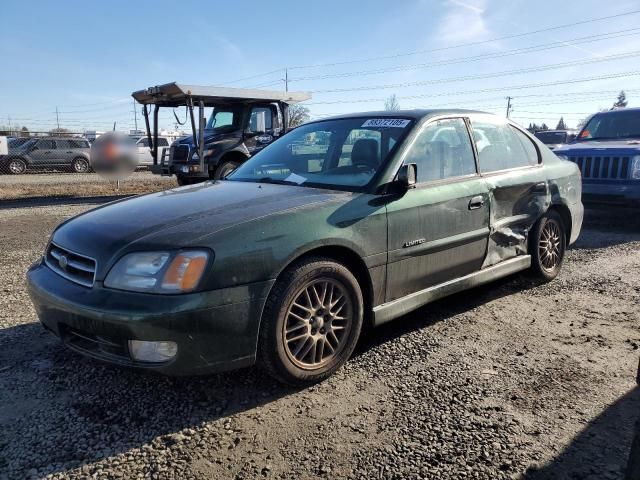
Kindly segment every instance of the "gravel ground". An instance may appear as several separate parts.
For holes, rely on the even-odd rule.
[[[172,379],[105,366],[68,351],[38,325],[24,287],[24,271],[41,253],[49,233],[58,222],[87,208],[87,204],[0,209],[0,243],[3,252],[0,268],[0,322],[0,479],[9,478],[287,478],[568,479],[621,479],[640,408],[640,392],[634,385],[640,345],[640,219],[636,212],[589,211],[581,239],[570,251],[562,275],[552,283],[540,286],[519,275],[438,302],[373,331],[363,339],[353,359],[333,377],[317,386],[298,390],[281,387],[255,369],[207,377]]]
[[[177,186],[175,176],[170,177],[155,175],[148,171],[137,171],[121,181],[119,185],[113,180],[94,173],[79,174],[52,171],[45,173],[29,173],[22,175],[0,175],[0,201],[7,200],[21,200],[27,198],[66,197],[83,197],[128,194],[138,194],[165,190]]]

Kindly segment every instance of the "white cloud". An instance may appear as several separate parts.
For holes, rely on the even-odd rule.
[[[439,22],[439,26],[435,34],[436,41],[444,45],[455,43],[464,43],[488,38],[490,32],[485,20],[484,16],[486,9],[486,0],[475,0],[471,1],[453,0],[447,0],[447,10],[443,19]]]

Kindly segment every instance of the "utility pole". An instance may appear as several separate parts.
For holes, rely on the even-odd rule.
[[[133,105],[134,121],[136,133],[137,133],[138,129],[137,124],[137,111],[136,102],[134,98],[133,100]]]
[[[57,129],[60,130],[59,117],[58,107],[56,105],[56,115]]]
[[[8,116],[8,120],[9,134],[11,137],[12,133],[11,121],[11,117],[9,114]]]
[[[511,99],[512,101],[513,97],[509,96],[506,97],[508,103],[507,104],[506,114],[506,118],[509,118],[512,108],[511,103]]]
[[[288,92],[288,70],[289,69],[285,68],[285,80],[284,78],[285,84],[285,92]]]

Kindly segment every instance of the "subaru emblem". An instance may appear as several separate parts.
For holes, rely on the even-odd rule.
[[[68,265],[68,260],[67,256],[63,255],[59,257],[58,263],[59,261],[59,266],[65,271]]]

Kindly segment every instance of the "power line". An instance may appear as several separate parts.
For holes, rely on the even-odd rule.
[[[499,58],[521,54],[531,53],[564,47],[569,43],[574,44],[591,43],[596,41],[613,39],[622,37],[635,35],[640,33],[640,28],[634,28],[582,37],[561,41],[509,50],[501,52],[470,56],[461,57],[429,63],[408,64],[385,68],[359,71],[290,78],[289,82],[297,82],[311,80],[319,80],[333,78],[345,78],[349,77],[370,75],[435,67]]]
[[[598,17],[571,23],[515,34],[492,38],[493,39],[464,43],[450,46],[431,49],[389,55],[370,57],[362,59],[356,59],[338,62],[303,65],[288,67],[291,70],[342,65],[367,62],[402,57],[466,47],[492,43],[498,41],[522,37],[545,32],[567,28],[576,26],[640,13],[640,10],[634,10],[613,15]]]
[[[601,57],[594,59],[543,65],[534,67],[490,73],[491,74],[474,75],[458,77],[452,77],[420,81],[368,86],[332,89],[314,90],[313,93],[339,93],[356,91],[377,90],[396,88],[405,88],[409,87],[439,84],[492,78],[558,69],[603,62],[629,58],[640,56],[640,50]]]
[[[446,92],[434,94],[426,94],[398,97],[398,99],[407,99],[428,98],[450,96],[506,91],[549,86],[553,86],[579,83],[602,80],[631,77],[640,75],[640,70],[628,71],[612,74],[559,81],[540,83],[515,85],[500,87],[470,90],[454,92]],[[376,98],[374,99],[340,100],[334,101],[312,102],[305,103],[305,105],[318,105],[362,103],[367,103],[384,101],[384,98]]]

